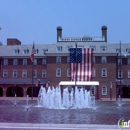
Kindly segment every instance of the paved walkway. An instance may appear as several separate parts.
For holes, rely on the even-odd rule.
[[[91,125],[85,124],[42,124],[26,123],[0,123],[0,129],[2,130],[6,129],[7,130],[14,130],[12,129],[17,130],[41,130],[39,129],[44,130],[119,130],[119,129],[117,125],[97,125],[89,124]]]

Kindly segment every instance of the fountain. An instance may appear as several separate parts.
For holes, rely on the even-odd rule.
[[[75,109],[88,108],[95,104],[95,100],[94,96],[90,96],[90,91],[85,90],[83,87],[78,88],[76,85],[75,90],[74,92],[73,87],[71,91],[68,91],[68,88],[66,88],[64,89],[62,95],[61,92],[60,88],[58,85],[55,89],[53,86],[51,90],[51,87],[48,87],[47,93],[46,90],[43,86],[41,86],[38,97],[38,106],[40,106],[46,108],[63,109]]]
[[[14,104],[16,107],[17,103],[17,95],[15,93],[14,98]]]
[[[30,109],[29,108],[29,99],[28,98],[29,96],[27,94],[26,101],[26,110]]]

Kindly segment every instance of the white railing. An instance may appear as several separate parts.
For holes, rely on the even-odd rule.
[[[81,42],[86,41],[105,41],[105,39],[101,37],[74,37],[76,38],[68,37],[59,37],[59,41],[63,41],[67,42],[68,41],[76,41],[80,42],[81,40]]]

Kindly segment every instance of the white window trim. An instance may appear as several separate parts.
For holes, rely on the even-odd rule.
[[[7,78],[8,76],[8,71],[7,70],[3,70],[3,77],[3,78]],[[7,75],[5,76],[4,77],[5,74]],[[4,73],[5,71],[6,73]]]
[[[42,70],[42,78],[46,78],[47,72],[46,70]],[[46,72],[44,74],[46,75],[44,76],[43,77],[43,72]]]
[[[130,59],[127,59],[127,65],[130,65]]]
[[[22,72],[22,78],[27,78],[27,70],[23,70]],[[24,72],[26,72],[25,77],[24,75],[23,71]]]
[[[23,59],[23,65],[26,66],[27,64],[27,60],[28,59]],[[26,61],[26,64],[24,64],[24,60]]]
[[[67,77],[70,77],[70,69],[67,69]]]
[[[100,49],[102,52],[106,51],[107,49],[107,47],[105,46],[101,46]]]
[[[29,50],[27,49],[23,49],[23,54],[28,54],[29,52]]]
[[[130,70],[128,70],[128,78],[130,78]]]
[[[37,65],[37,59],[34,59],[34,65]]]
[[[118,79],[119,78],[123,78],[123,72],[121,71],[121,77],[119,76],[120,74],[119,72],[120,70],[118,70]]]
[[[13,78],[17,78],[17,70],[13,70]],[[16,71],[16,76],[14,76],[14,71]]]
[[[62,46],[56,46],[56,50],[57,52],[61,52],[62,50]]]
[[[102,77],[108,77],[107,76],[107,69],[103,68],[101,72],[102,73]],[[105,70],[106,74],[105,76],[103,74],[103,70]]]
[[[18,65],[18,59],[13,59],[13,65],[16,65],[14,66]]]
[[[107,95],[107,87],[106,86],[102,86],[101,90],[102,88],[102,95]],[[103,88],[106,88],[106,92],[104,94],[103,92]]]
[[[56,77],[61,77],[61,69],[57,68],[59,69],[56,69]],[[57,75],[57,71],[60,70],[60,75]]]
[[[107,62],[107,58],[108,57],[104,56],[101,58],[102,62],[101,60],[102,64],[106,64]]]
[[[18,54],[18,49],[14,49],[13,51],[13,55],[14,53],[15,55]]]
[[[4,64],[5,66],[8,65],[8,59],[4,59]]]
[[[118,58],[118,65],[120,65],[121,64],[122,66],[122,59]]]
[[[68,55],[67,59],[67,63],[70,63],[70,57]]]
[[[60,64],[61,63],[61,57],[56,57],[56,63]],[[58,60],[59,58],[60,60]],[[59,63],[59,61],[60,61],[60,62]]]
[[[42,65],[47,65],[47,59],[42,59]],[[45,62],[44,63],[44,61],[45,61]]]

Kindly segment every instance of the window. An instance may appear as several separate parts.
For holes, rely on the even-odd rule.
[[[56,57],[56,63],[61,63],[61,57]]]
[[[3,77],[6,78],[8,77],[8,71],[4,70],[3,73]]]
[[[29,50],[28,49],[24,49],[23,52],[23,54],[28,54],[29,52]]]
[[[37,59],[34,59],[34,65],[37,65]]]
[[[95,95],[95,86],[91,86],[91,95]]]
[[[27,65],[27,59],[23,59],[23,65]]]
[[[58,52],[62,51],[62,46],[57,46],[57,50]]]
[[[36,78],[37,76],[37,71],[35,69],[33,72],[33,78]]]
[[[16,78],[17,76],[17,71],[15,69],[13,72],[13,78]]]
[[[43,54],[47,54],[46,53],[48,50],[49,49],[44,49],[42,50]]]
[[[70,63],[70,57],[67,57],[67,63]]]
[[[73,46],[67,46],[67,49],[69,52],[70,48],[73,48]]]
[[[22,77],[25,78],[27,77],[27,72],[28,71],[24,70],[22,72]]]
[[[17,65],[18,64],[18,60],[17,59],[13,59],[13,65]]]
[[[61,77],[61,69],[56,69],[56,77]]]
[[[13,52],[15,54],[19,54],[20,50],[18,49],[14,49]]]
[[[122,65],[122,59],[118,59],[118,65]]]
[[[128,72],[128,78],[130,78],[130,69]]]
[[[119,70],[118,73],[118,78],[123,78],[123,72]]]
[[[4,65],[8,65],[8,59],[4,59]]]
[[[34,54],[38,54],[39,50],[37,49],[35,49],[34,52]]]
[[[90,46],[90,48],[93,48],[93,51],[96,51],[96,46]]]
[[[116,50],[117,53],[120,53],[120,49],[118,47]]]
[[[102,65],[103,64],[107,63],[107,58],[103,56],[102,59],[101,63],[102,61]]]
[[[67,69],[67,77],[70,77],[70,69]]]
[[[94,55],[93,58],[93,63],[96,63],[96,59]]]
[[[42,65],[47,65],[47,59],[42,59]]]
[[[42,73],[42,78],[46,78],[46,70],[43,70]]]
[[[102,77],[107,77],[107,69],[102,69]]]
[[[106,86],[102,86],[102,95],[107,95],[107,87]]]
[[[127,59],[127,65],[130,65],[130,59]]]
[[[96,75],[96,70],[94,68],[92,72],[92,77],[95,77]]]
[[[130,53],[130,48],[127,48],[126,51],[128,53]]]
[[[100,47],[101,51],[106,51],[107,47],[106,46],[102,46]]]

